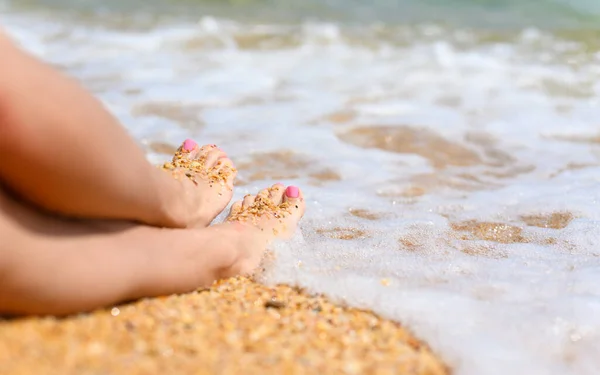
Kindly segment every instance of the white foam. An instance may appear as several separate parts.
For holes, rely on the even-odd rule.
[[[415,37],[397,45],[393,40],[353,40],[337,25],[308,23],[299,28],[271,25],[252,26],[207,17],[195,25],[183,24],[148,31],[91,29],[81,22],[62,25],[24,14],[3,14],[3,25],[29,49],[76,75],[95,90],[138,139],[167,141],[174,144],[188,136],[223,146],[234,160],[247,158],[249,153],[287,149],[313,157],[323,167],[337,168],[343,179],[312,187],[305,176],[283,182],[303,185],[309,208],[302,225],[303,240],[277,245],[278,261],[267,277],[269,282],[292,282],[405,323],[452,366],[456,374],[595,374],[600,364],[600,192],[599,145],[565,140],[570,137],[580,139],[597,136],[600,71],[594,58],[580,45],[531,28],[514,40],[493,45],[471,43],[478,36],[464,29],[448,33],[425,27],[422,39],[417,28],[398,29],[398,40]],[[472,191],[460,191],[446,185],[419,198],[381,196],[377,193],[398,192],[411,185],[411,177],[434,171],[425,158],[361,148],[340,141],[334,134],[351,126],[320,120],[324,115],[348,109],[356,111],[360,125],[406,125],[426,127],[456,143],[465,144],[467,134],[482,133],[494,140],[494,149],[510,155],[503,166],[459,167],[437,172],[437,176],[465,182],[460,172],[476,175],[490,187]],[[450,222],[468,221],[503,222],[520,227],[532,239],[555,238],[548,245],[541,241],[509,244],[479,240],[462,241],[452,236]],[[207,126],[189,129],[157,116],[134,117],[131,110],[136,106],[164,101],[194,106]],[[549,214],[570,211],[576,218],[564,229],[526,227],[520,216]],[[252,34],[268,38],[282,36],[295,41],[277,48],[240,47],[238,36]],[[366,234],[350,241],[328,237],[316,229],[359,228]],[[348,208],[364,208],[385,214],[380,220],[370,221],[348,215]],[[484,172],[510,170],[530,166],[536,167],[500,179]],[[237,190],[236,198],[273,181],[258,181]],[[576,60],[561,57],[566,51],[583,56]],[[43,38],[48,32],[65,34],[62,38]],[[481,253],[469,254],[467,246],[479,246]],[[400,241],[401,237],[415,243],[413,250]],[[484,146],[470,145],[484,155]],[[454,39],[468,46],[459,48]]]

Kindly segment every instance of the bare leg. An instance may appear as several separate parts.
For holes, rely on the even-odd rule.
[[[17,48],[0,30],[0,180],[23,198],[43,208],[63,215],[91,218],[127,219],[160,226],[181,227],[208,225],[215,215],[227,205],[220,199],[212,201],[207,181],[201,180],[195,185],[188,179],[175,180],[169,174],[150,165],[141,150],[117,121],[103,107],[100,103],[75,82]]]
[[[258,266],[268,242],[275,238],[277,233],[281,236],[290,236],[304,212],[304,203],[297,189],[290,194],[296,197],[284,197],[284,186],[276,185],[251,203],[247,198],[247,205],[236,204],[228,222],[202,229],[165,229],[114,221],[69,221],[42,214],[18,202],[0,191],[0,292],[0,313],[25,314],[65,314],[83,311],[141,297],[185,292],[209,285],[216,279],[250,273]]]

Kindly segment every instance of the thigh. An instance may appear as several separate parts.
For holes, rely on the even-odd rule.
[[[72,236],[77,235],[90,234],[99,230],[98,228],[94,228],[92,221],[77,220],[67,219],[44,211],[27,203],[22,201],[0,184],[0,240],[5,243],[12,240],[16,237],[41,237]]]

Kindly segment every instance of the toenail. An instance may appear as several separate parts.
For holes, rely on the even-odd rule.
[[[294,186],[288,186],[286,190],[286,196],[290,198],[298,198],[299,196],[299,188]]]
[[[190,139],[186,139],[183,144],[183,149],[187,151],[192,151],[196,146],[197,148],[197,143],[194,141]]]

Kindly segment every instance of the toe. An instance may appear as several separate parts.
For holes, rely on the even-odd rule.
[[[205,161],[204,162],[206,168],[211,168],[215,166],[218,161],[222,159],[227,158],[227,154],[223,151],[218,148],[213,148],[207,152]]]
[[[232,161],[228,158],[220,158],[215,164],[213,168],[212,173],[217,175],[219,180],[225,181],[226,185],[232,188],[235,179],[237,175],[237,170],[234,165]]]
[[[217,149],[217,146],[213,144],[209,144],[211,145],[204,145],[201,147],[199,147],[198,151],[195,157],[196,160],[201,162],[201,163],[205,164],[207,159],[210,152]]]
[[[304,200],[303,195],[299,188],[294,186],[289,186],[285,189],[285,193],[283,198],[283,202],[288,203],[289,209],[293,212],[291,213],[298,214],[300,218],[304,214],[305,208],[305,204]]]
[[[268,189],[270,199],[272,200],[275,205],[279,205],[283,202],[283,198],[285,190],[286,190],[284,185],[280,183],[277,183]]]
[[[200,152],[200,148],[194,140],[190,139],[186,139],[182,144],[177,150],[173,158],[173,162],[178,160],[183,159],[191,160],[197,157],[198,153]]]
[[[257,198],[259,198],[264,201],[266,200],[270,200],[270,196],[269,189],[261,189],[257,195]]]
[[[256,197],[257,196],[252,195],[248,194],[250,195],[246,195],[243,200],[243,208],[247,208],[253,205],[255,201]]]
[[[236,215],[240,213],[242,209],[242,201],[237,201],[233,203],[231,207],[229,216]]]

